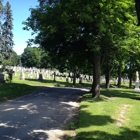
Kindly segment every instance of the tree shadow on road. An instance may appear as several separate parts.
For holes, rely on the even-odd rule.
[[[22,136],[26,139],[33,139],[40,140],[44,139],[45,140],[49,138],[48,131],[60,129],[64,129],[66,124],[70,122],[74,115],[76,115],[72,113],[76,110],[74,106],[78,96],[82,95],[85,92],[78,89],[72,89],[52,87],[43,87],[42,90],[36,91],[31,93],[31,94],[17,98],[16,99],[1,103],[0,112],[1,116],[0,117],[0,139],[9,140],[21,139]],[[66,92],[68,89],[68,93]]]

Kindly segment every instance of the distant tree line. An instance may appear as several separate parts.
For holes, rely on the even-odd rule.
[[[38,47],[31,47],[29,46],[25,48],[23,53],[22,53],[20,57],[22,66],[24,67],[28,67],[28,68],[32,67],[41,68],[52,68],[51,62],[47,53],[48,52],[43,51],[45,50]]]

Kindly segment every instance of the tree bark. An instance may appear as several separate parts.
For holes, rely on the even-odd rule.
[[[109,89],[110,87],[110,76],[111,72],[113,69],[113,67],[110,67],[106,69],[106,73],[105,77],[106,81],[106,88]]]
[[[93,77],[92,92],[92,97],[95,98],[99,98],[100,96],[100,52],[98,51],[96,52],[94,52],[93,55]]]
[[[109,89],[110,85],[110,71],[108,70],[107,69],[105,78],[106,80],[106,88]]]
[[[117,85],[120,89],[121,85],[121,75],[122,77],[121,65],[119,65],[118,68],[118,83]]]

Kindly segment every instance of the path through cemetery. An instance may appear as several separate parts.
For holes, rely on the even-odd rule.
[[[42,88],[40,91],[12,100],[0,103],[0,140],[57,140],[62,139],[63,135],[67,133],[66,131],[62,131],[66,125],[74,116],[77,112],[78,106],[77,100],[85,91],[85,89],[64,88],[48,87],[40,87]]]

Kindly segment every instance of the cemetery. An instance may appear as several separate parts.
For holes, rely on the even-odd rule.
[[[20,140],[24,139],[45,140],[140,140],[140,81],[139,77],[140,71],[140,2],[137,0],[119,0],[110,2],[106,0],[85,1],[79,0],[67,1],[59,0],[38,0],[35,8],[31,7],[33,0],[23,4],[31,4],[29,10],[30,16],[20,22],[23,13],[19,14],[22,10],[26,13],[25,9],[19,9],[20,3],[17,8],[14,1],[3,2],[2,0],[0,2],[0,92],[0,140]],[[20,50],[23,48],[22,39],[26,38],[25,31],[31,34],[26,39],[23,52],[18,55],[14,49],[14,45]],[[17,27],[19,22],[23,24],[22,31]],[[14,43],[14,36],[19,38]],[[18,12],[11,13],[13,9]],[[18,13],[18,17],[12,17]],[[16,34],[15,30],[20,31]]]
[[[139,74],[137,70],[136,75],[136,81],[133,81],[133,89],[128,88],[129,79],[122,79],[123,83],[122,85],[127,88],[116,88],[115,86],[117,82],[117,78],[111,78],[110,82],[112,86],[110,89],[105,89],[105,77],[101,75],[101,97],[98,99],[91,98],[91,94],[87,93],[83,95],[82,101],[80,104],[81,107],[79,117],[81,122],[78,125],[80,127],[77,127],[77,120],[75,120],[68,124],[69,134],[72,130],[76,128],[77,138],[82,136],[83,139],[87,139],[88,134],[84,133],[87,131],[92,131],[91,137],[97,137],[98,139],[102,139],[101,136],[103,135],[108,138],[114,139],[117,137],[120,139],[126,137],[126,140],[128,135],[132,140],[134,136],[137,140],[139,137],[139,127],[136,127],[140,121],[137,117],[140,106],[139,101],[140,103],[139,83],[138,85],[139,79]],[[9,66],[6,68],[13,69],[13,79],[10,84],[10,82],[5,81],[7,76],[8,76],[6,72],[3,73],[2,79],[4,78],[5,83],[1,79],[0,88],[2,89],[6,88],[7,91],[1,90],[0,97],[0,101],[6,100],[27,94],[31,92],[31,91],[35,91],[39,90],[37,86],[62,87],[73,87],[72,80],[72,73],[70,74],[66,72],[61,73],[57,70],[45,69],[38,69],[34,67],[32,68],[27,68],[16,66]],[[76,83],[75,87],[79,88],[84,87],[91,89],[92,81],[92,77],[89,75],[85,75],[81,74],[79,78],[76,79]],[[88,106],[90,110],[87,113],[85,110],[85,106]],[[72,137],[68,134],[63,138],[70,138]],[[118,134],[120,130],[123,134]],[[94,111],[91,110],[94,106]],[[5,98],[5,92],[7,95]],[[95,122],[91,120],[97,120]],[[99,134],[95,132],[100,132]],[[97,107],[100,106],[100,110],[99,107]]]
[[[30,83],[32,81],[38,81],[44,83],[44,86],[46,83],[46,86],[49,85],[49,82],[47,84],[47,81],[54,82],[54,83],[58,84],[57,86],[59,86],[59,83],[60,81],[60,86],[64,86],[68,85],[69,86],[74,86],[72,85],[73,81],[73,75],[72,71],[71,73],[63,72],[65,73],[60,73],[59,70],[44,69],[40,69],[33,67],[34,68],[30,68],[11,66],[7,66],[7,68],[5,68],[13,71],[13,81],[11,82],[15,83],[17,80],[20,83]],[[86,84],[90,87],[93,80],[91,75],[84,74],[80,74],[80,77],[76,77],[76,84],[83,84],[83,87],[85,83]],[[1,74],[1,79],[0,77],[1,83],[6,81],[6,77],[8,77],[8,75],[6,71]],[[63,83],[65,83],[65,85],[61,85],[61,81]],[[35,83],[33,84],[37,84],[39,83]]]

